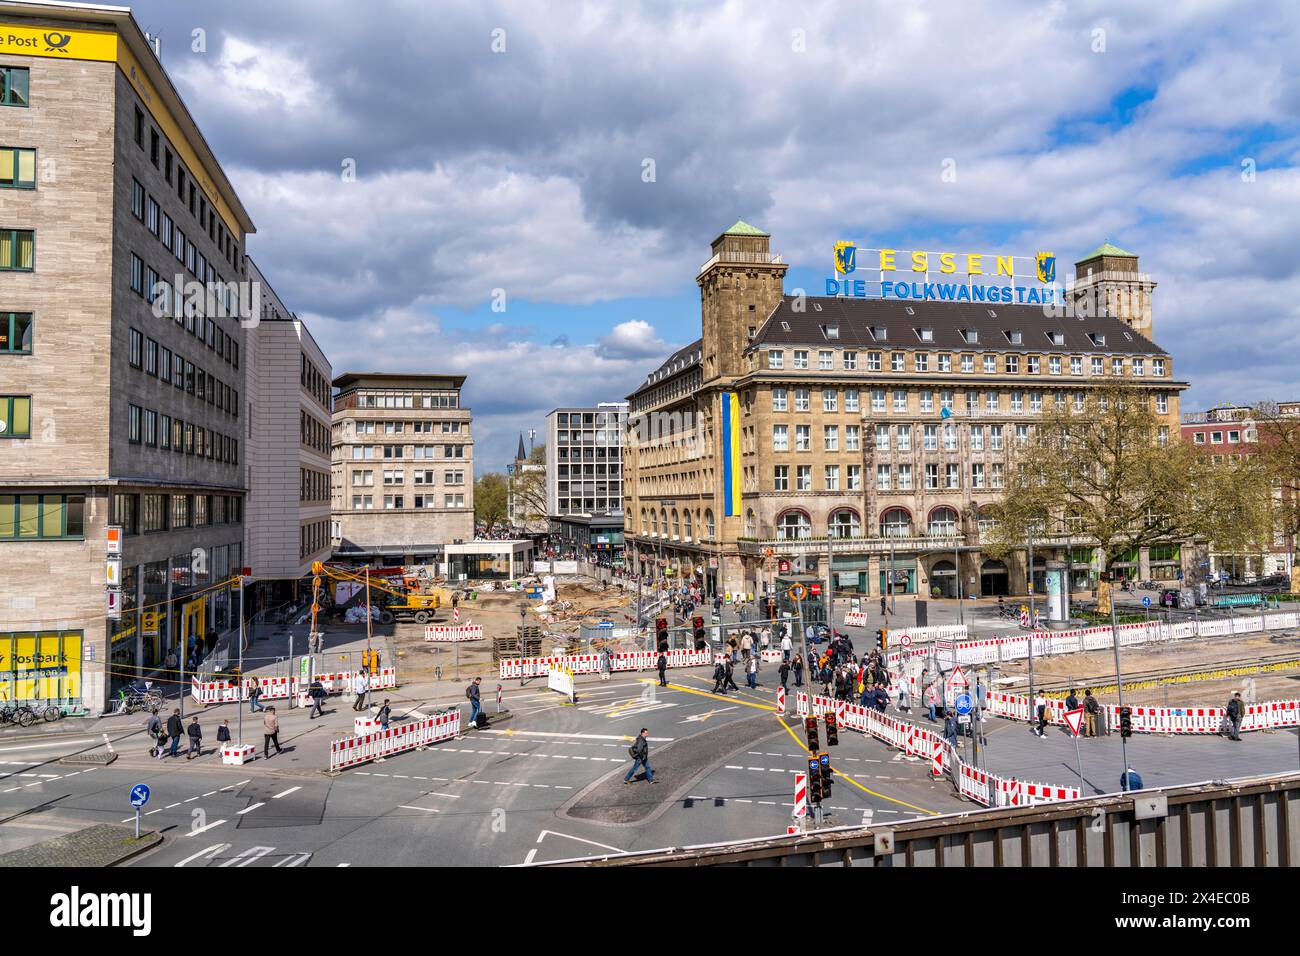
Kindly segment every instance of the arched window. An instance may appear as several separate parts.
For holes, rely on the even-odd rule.
[[[858,514],[850,509],[841,509],[831,514],[828,524],[829,533],[832,538],[848,538],[861,536],[861,524]]]
[[[652,511],[650,515],[651,519],[651,533],[656,536],[658,535],[658,528],[659,526],[657,513]]]
[[[641,534],[644,535],[648,534],[649,528],[648,523],[647,512],[645,508],[641,508]]]
[[[883,537],[911,537],[912,531],[911,514],[905,509],[896,507],[889,509],[882,513],[880,521],[880,532]]]
[[[811,537],[811,523],[809,517],[804,512],[792,510],[781,514],[777,521],[777,538],[784,540],[802,540]]]
[[[680,523],[678,510],[674,508],[671,513],[672,517],[672,538],[675,540],[679,539],[680,535]]]
[[[928,533],[932,536],[951,536],[957,534],[958,514],[954,509],[947,507],[940,507],[931,512],[928,525]]]
[[[663,536],[667,537],[669,533],[669,528],[668,517],[666,509],[661,509],[659,518]]]
[[[714,540],[716,537],[716,532],[713,512],[709,508],[705,512],[705,535],[708,540]]]
[[[749,538],[757,538],[757,526],[755,513],[752,509],[748,509],[746,513],[745,524],[745,535]]]
[[[691,511],[688,509],[683,512],[684,522],[684,541],[692,541],[692,518]]]

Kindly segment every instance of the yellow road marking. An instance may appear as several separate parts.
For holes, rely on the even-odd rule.
[[[694,694],[716,700],[726,700],[740,705],[771,712],[775,711],[775,706],[754,703],[738,697],[723,695],[719,695],[669,683],[669,688],[690,694]],[[655,683],[647,679],[644,683]]]
[[[916,806],[905,801],[882,794],[865,787],[849,776],[832,767],[832,772],[854,786],[867,793],[884,800],[901,805],[925,814],[938,815],[938,811],[934,811]],[[778,716],[778,720],[781,724],[804,752],[811,753],[805,744],[799,738],[782,717]]]

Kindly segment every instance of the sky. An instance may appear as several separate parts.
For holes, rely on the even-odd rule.
[[[1130,2],[672,2],[424,2],[420,0],[142,0],[132,6],[140,26],[161,37],[162,60],[258,227],[247,248],[287,305],[306,321],[338,372],[421,371],[466,374],[465,403],[473,409],[478,473],[505,468],[524,429],[541,427],[549,409],[625,398],[671,350],[700,336],[699,293],[693,280],[715,237],[740,217],[763,228],[791,267],[785,288],[817,289],[828,273],[833,242],[846,238],[866,247],[1012,253],[1056,252],[1062,269],[1105,239],[1136,253],[1154,280],[1154,339],[1171,353],[1174,377],[1191,382],[1182,409],[1300,396],[1295,367],[1300,335],[1300,5],[1289,0]]]

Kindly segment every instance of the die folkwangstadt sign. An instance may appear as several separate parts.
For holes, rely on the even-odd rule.
[[[854,242],[842,241],[835,244],[833,260],[834,276],[826,279],[825,294],[829,296],[906,299],[912,300],[1022,304],[1058,304],[1064,302],[1064,291],[1057,283],[1057,261],[1054,253],[1041,251],[1032,256],[859,248]]]

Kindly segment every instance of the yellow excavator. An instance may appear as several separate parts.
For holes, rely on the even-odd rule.
[[[317,597],[312,604],[313,618],[321,611],[319,598],[322,575],[337,581],[359,584],[364,586],[346,602],[335,605],[335,612],[340,614],[349,606],[365,604],[366,596],[364,585],[369,584],[371,606],[378,608],[378,619],[381,624],[391,624],[396,620],[411,621],[423,625],[432,622],[442,603],[443,594],[441,589],[423,590],[418,578],[404,577],[400,584],[393,585],[388,578],[365,574],[316,562],[313,566],[313,589]],[[313,632],[317,630],[313,619]]]

